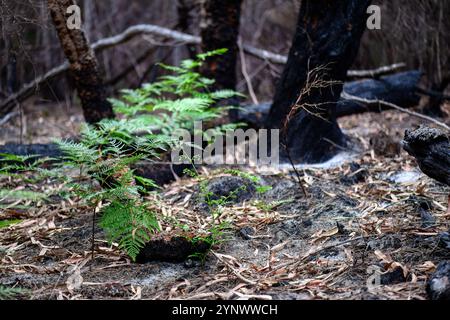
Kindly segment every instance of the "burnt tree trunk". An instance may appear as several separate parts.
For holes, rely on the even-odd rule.
[[[95,123],[105,118],[113,118],[114,114],[111,105],[107,100],[106,92],[102,77],[100,73],[98,62],[94,53],[87,40],[83,30],[79,29],[69,29],[67,25],[67,20],[70,15],[66,13],[68,7],[75,4],[73,0],[48,0],[48,5],[52,19],[66,57],[70,64],[70,74],[73,79],[75,87],[81,102],[85,119],[89,123]]]
[[[193,12],[197,7],[197,1],[191,0],[178,0],[177,9],[178,16],[178,20],[177,29],[185,33],[192,34],[194,33],[192,29],[194,22],[193,16]],[[188,44],[187,47],[188,52],[191,59],[195,59],[197,54],[197,48],[195,44]]]
[[[356,57],[362,35],[366,27],[367,16],[366,12],[371,0],[342,0],[338,1],[320,0],[303,0],[301,6],[296,31],[285,68],[279,82],[266,125],[269,128],[275,128],[282,129],[282,136],[286,147],[293,161],[297,162],[310,163],[326,161],[336,154],[340,148],[346,144],[346,139],[336,121],[335,111],[348,70]],[[327,68],[319,74],[321,80],[330,83],[324,87],[312,87],[300,97],[301,92],[308,87],[308,72],[323,67]],[[307,110],[299,107],[296,113],[292,114],[293,106],[308,106]],[[286,126],[287,115],[291,118]]]
[[[201,71],[204,76],[215,80],[214,89],[236,89],[236,68],[238,49],[237,43],[239,32],[241,6],[242,0],[203,0],[202,7],[201,35],[202,41],[201,46],[202,52],[206,52],[218,49],[227,48],[228,52],[222,55],[212,57],[208,59],[203,66]]]

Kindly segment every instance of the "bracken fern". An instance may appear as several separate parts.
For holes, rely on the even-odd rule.
[[[120,99],[110,99],[116,113],[120,115],[120,119],[106,119],[94,126],[86,125],[82,127],[80,141],[56,141],[63,152],[66,166],[79,168],[79,179],[72,182],[72,189],[92,207],[96,208],[102,203],[100,226],[104,229],[109,241],[117,243],[134,260],[143,246],[159,228],[156,213],[147,209],[140,195],[148,189],[158,187],[152,180],[137,176],[131,168],[133,164],[143,160],[156,160],[161,154],[181,143],[171,135],[178,129],[193,129],[194,121],[209,121],[221,117],[230,107],[214,107],[219,100],[231,98],[240,95],[232,90],[211,91],[207,90],[214,81],[201,76],[196,70],[209,56],[220,54],[225,50],[218,50],[204,54],[199,54],[196,60],[184,60],[179,67],[159,65],[174,74],[161,77],[156,83],[145,84],[140,88],[123,90]],[[228,125],[214,128],[218,131],[233,128]],[[85,172],[92,179],[87,184],[83,178]],[[99,181],[100,188],[93,181]]]

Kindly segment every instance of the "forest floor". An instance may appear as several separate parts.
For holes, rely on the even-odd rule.
[[[91,258],[92,211],[80,203],[79,199],[60,196],[66,186],[49,178],[38,183],[6,176],[0,178],[0,189],[28,190],[47,194],[45,199],[24,201],[19,199],[1,207],[1,220],[16,219],[18,223],[2,228],[0,232],[0,285],[24,288],[23,298],[32,299],[313,299],[426,299],[425,282],[440,261],[450,258],[450,252],[439,236],[450,229],[450,217],[446,213],[448,188],[423,175],[418,169],[413,159],[397,147],[405,129],[415,127],[420,120],[390,110],[381,114],[366,114],[340,119],[340,124],[359,150],[349,150],[337,161],[324,165],[300,167],[309,195],[303,195],[289,166],[267,171],[249,167],[240,169],[259,176],[263,184],[271,186],[270,190],[224,208],[219,218],[232,224],[225,241],[213,248],[203,263],[189,259],[184,263],[133,263],[115,244],[109,245],[99,227],[95,228],[95,257]],[[164,216],[173,218],[194,230],[205,228],[211,217],[200,210],[196,201],[198,193],[198,179],[183,178],[167,186],[158,194],[146,197]],[[51,132],[32,142],[49,142],[50,137],[76,135],[76,125],[65,132]],[[209,178],[226,175],[220,168],[203,167],[202,178]],[[31,137],[39,132],[39,123],[27,126]],[[40,133],[44,132],[41,125],[51,121],[42,116]],[[2,132],[1,143],[7,140]],[[170,227],[164,227],[164,232],[170,232]]]

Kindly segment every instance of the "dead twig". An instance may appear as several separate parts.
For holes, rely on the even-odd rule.
[[[299,186],[305,197],[309,197],[305,187],[302,182],[300,174],[295,165],[289,150],[287,135],[290,121],[301,109],[328,122],[319,112],[313,112],[307,108],[311,107],[315,109],[320,109],[320,105],[328,104],[326,103],[310,104],[303,100],[315,89],[319,90],[333,85],[338,83],[337,81],[329,80],[324,80],[323,75],[328,71],[327,66],[320,66],[308,71],[304,87],[300,91],[299,95],[289,112],[286,116],[283,125],[281,132],[282,141],[284,141],[283,146],[291,166],[296,175]]]
[[[231,264],[224,259],[223,259],[221,254],[218,254],[213,251],[210,252],[217,258],[217,259],[228,267],[237,278],[246,283],[252,285],[256,285],[257,283],[257,282],[250,280],[241,275],[239,271],[234,268]]]

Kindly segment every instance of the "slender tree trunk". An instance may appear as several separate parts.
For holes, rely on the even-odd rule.
[[[202,39],[201,48],[203,52],[224,48],[228,48],[228,52],[222,55],[210,58],[206,62],[202,70],[202,74],[216,81],[215,86],[216,89],[236,89],[236,68],[238,49],[237,42],[239,31],[241,6],[242,0],[203,0],[202,5],[202,11],[201,34]]]
[[[114,116],[111,104],[107,100],[106,93],[102,77],[100,73],[97,59],[86,38],[83,30],[73,29],[69,29],[67,25],[67,19],[69,16],[66,12],[68,7],[75,4],[73,0],[48,0],[48,4],[51,16],[57,32],[66,57],[70,64],[70,73],[74,81],[83,109],[85,120],[89,123],[95,123],[105,118],[113,118]]]
[[[285,68],[279,82],[266,125],[269,128],[279,128],[286,135],[282,142],[289,149],[289,154],[295,162],[312,163],[326,161],[336,154],[347,142],[337,123],[335,115],[336,104],[340,96],[347,72],[356,57],[362,35],[366,27],[367,16],[366,12],[371,0],[303,0],[301,6],[296,31]]]

